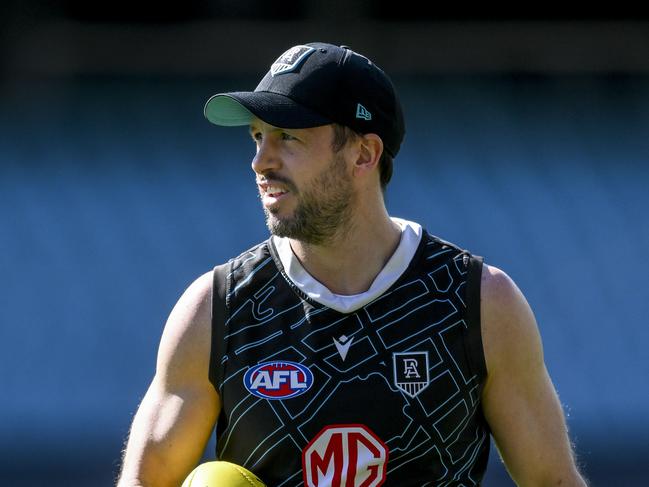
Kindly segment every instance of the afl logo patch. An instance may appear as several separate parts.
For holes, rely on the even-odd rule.
[[[313,384],[313,374],[307,367],[298,363],[286,361],[275,361],[273,362],[265,362],[251,368],[245,374],[243,380],[245,388],[252,394],[261,398],[275,400],[288,399],[302,394],[309,390]]]

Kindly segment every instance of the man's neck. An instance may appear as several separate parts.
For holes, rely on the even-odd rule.
[[[290,239],[291,247],[295,255],[308,273],[335,294],[346,295],[359,294],[368,290],[377,276],[394,253],[400,243],[401,231],[398,225],[390,219],[386,212],[375,218],[358,218],[325,245],[312,245],[296,240]]]

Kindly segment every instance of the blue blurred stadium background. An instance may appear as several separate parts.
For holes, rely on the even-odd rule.
[[[254,87],[258,75],[204,72],[199,76],[133,72],[90,73],[12,72],[6,60],[0,102],[0,266],[3,284],[0,322],[0,486],[110,485],[119,468],[120,453],[132,416],[154,372],[156,348],[167,315],[184,289],[199,275],[267,236],[249,164],[253,148],[244,129],[214,128],[202,116],[203,102],[216,91]],[[514,277],[534,309],[543,336],[547,364],[560,395],[581,464],[594,486],[640,486],[649,478],[649,319],[649,219],[649,71],[638,70],[490,70],[413,73],[403,68],[394,77],[405,108],[408,132],[386,197],[391,214],[419,221],[431,232],[479,254]],[[511,486],[494,450],[485,486]],[[277,41],[264,49],[269,55],[252,71],[261,74],[270,60],[291,44]],[[381,50],[364,50],[380,64]]]

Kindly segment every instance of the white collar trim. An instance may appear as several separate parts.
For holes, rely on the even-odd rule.
[[[272,239],[285,272],[292,282],[305,294],[315,301],[342,313],[349,313],[357,310],[382,295],[403,273],[409,265],[418,247],[422,237],[422,228],[419,224],[395,217],[391,219],[400,226],[402,232],[400,242],[396,250],[367,291],[356,295],[341,295],[333,293],[306,271],[292,251],[288,238],[273,236]]]

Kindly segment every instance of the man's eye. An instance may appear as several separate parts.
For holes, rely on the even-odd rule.
[[[281,135],[282,140],[295,140],[295,137],[285,132],[282,132]]]
[[[262,140],[262,136],[261,132],[255,132],[251,134],[253,140],[257,141],[261,141]]]

